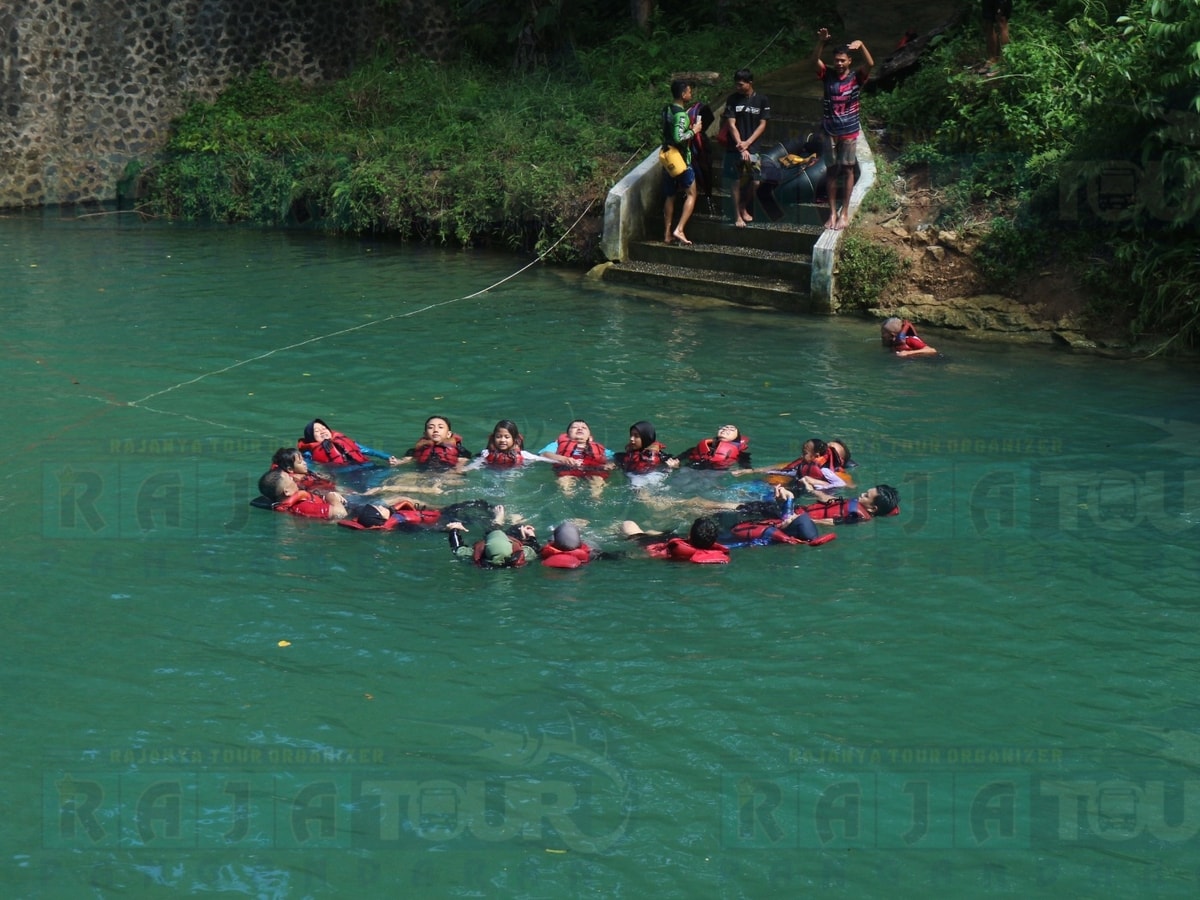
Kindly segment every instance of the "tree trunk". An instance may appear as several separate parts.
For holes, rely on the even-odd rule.
[[[650,20],[654,10],[654,0],[630,0],[631,4],[631,11],[632,19],[639,29],[646,33],[650,32]]]

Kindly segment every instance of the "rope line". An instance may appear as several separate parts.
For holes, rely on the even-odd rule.
[[[593,198],[573,223],[553,244],[524,266],[492,284],[476,292],[447,300],[428,304],[418,309],[397,313],[272,349],[258,355],[244,359],[186,380],[127,403],[130,407],[137,407],[147,401],[201,381],[212,376],[223,374],[247,364],[265,359],[273,355],[391,321],[414,316],[427,311],[462,301],[476,298],[506,283],[540,262],[570,235],[591,209],[595,202]]]
[[[265,352],[199,375],[123,404],[112,400],[102,400],[113,405],[139,408],[167,415],[173,415],[218,427],[231,428],[238,427],[202,419],[181,413],[172,413],[165,410],[142,406],[148,401],[202,381],[210,377],[226,373],[242,366],[268,358],[276,354],[285,352],[318,342],[396,320],[410,317],[458,302],[477,298],[515,278],[542,261],[560,245],[578,226],[597,201],[593,196],[576,219],[552,244],[541,252],[530,262],[492,284],[476,292],[447,300],[428,304],[418,309],[397,313],[272,349]],[[617,168],[621,178],[629,165],[647,145],[642,144]],[[237,428],[252,434],[257,433],[243,428]]]

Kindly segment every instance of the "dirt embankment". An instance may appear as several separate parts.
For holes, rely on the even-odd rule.
[[[898,175],[893,185],[895,208],[879,213],[861,213],[854,226],[873,241],[894,251],[908,264],[880,300],[880,310],[893,310],[910,318],[936,326],[977,332],[990,339],[1000,336],[1029,343],[1063,343],[1077,348],[1114,349],[1121,344],[1109,336],[1085,335],[1083,316],[1087,300],[1072,274],[1064,268],[1049,268],[1030,274],[1002,295],[989,288],[974,258],[986,226],[950,231],[937,227],[943,198],[918,171]]]
[[[909,264],[880,302],[881,309],[899,310],[926,324],[958,330],[990,340],[1000,337],[1031,343],[1062,343],[1082,349],[1119,349],[1124,338],[1113,335],[1084,334],[1083,318],[1087,299],[1069,271],[1052,267],[1032,274],[1001,295],[989,288],[973,257],[986,226],[950,232],[937,228],[944,199],[920,170],[900,173],[892,187],[896,197],[896,208],[879,214],[861,213],[854,226],[874,241],[895,251]],[[870,46],[877,63],[886,57],[906,31],[925,32],[962,13],[961,0],[900,0],[888,4],[840,3],[846,39],[862,39]],[[886,155],[886,147],[875,146],[876,153]],[[980,35],[981,59],[984,48]]]

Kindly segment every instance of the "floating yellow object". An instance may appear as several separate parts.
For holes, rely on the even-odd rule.
[[[291,646],[291,642],[285,640],[281,640],[277,643],[279,647],[287,647]]]

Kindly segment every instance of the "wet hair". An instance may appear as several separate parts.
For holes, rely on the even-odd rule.
[[[378,509],[376,505],[370,504],[360,508],[357,515],[357,522],[365,527],[380,527],[386,524],[391,515],[385,515]]]
[[[690,528],[688,543],[698,549],[709,549],[716,543],[719,532],[719,525],[716,519],[711,517],[702,517],[695,520]]]
[[[824,440],[817,438],[809,438],[802,447],[802,450],[811,444],[813,454],[818,457],[825,455],[828,450],[828,445]]]
[[[874,515],[881,516],[888,515],[898,508],[900,500],[899,492],[896,488],[886,484],[878,484],[876,488],[877,495],[875,499],[874,510]]]
[[[748,68],[741,68],[736,71],[734,75],[734,82],[745,82],[753,84],[754,79],[751,70]]]
[[[293,447],[282,447],[275,452],[272,458],[272,465],[278,469],[289,470],[298,460],[303,458],[300,450]]]
[[[827,443],[827,451],[829,455],[829,467],[835,470],[847,468],[851,462],[851,454],[849,449],[845,442],[837,439],[834,439]],[[835,444],[840,446],[844,451],[844,455],[835,448]]]
[[[445,422],[448,430],[453,431],[453,429],[450,421],[447,417],[440,415],[430,415],[425,421],[424,427],[427,428],[430,422],[436,419],[441,420]]]
[[[657,441],[655,426],[650,422],[645,420],[641,420],[633,424],[630,428],[630,432],[635,432],[641,437],[643,450],[648,448]]]
[[[286,479],[290,479],[290,475],[279,469],[271,469],[261,476],[258,483],[258,489],[262,495],[274,503],[286,498],[283,489]]]
[[[684,93],[690,85],[690,82],[682,79],[676,79],[671,82],[670,88],[673,99],[682,99]]]
[[[881,341],[886,345],[891,345],[895,343],[903,330],[903,323],[901,319],[897,317],[890,317],[881,324]]]
[[[309,442],[315,441],[314,428],[318,423],[328,429],[329,427],[325,421],[319,418],[315,418],[306,425],[304,431],[304,439]]]
[[[496,432],[501,429],[507,430],[513,438],[515,447],[519,450],[524,450],[524,439],[517,425],[514,421],[505,419],[497,422],[488,438],[487,445],[487,449],[491,450],[495,450],[494,440]]]
[[[557,548],[570,551],[579,548],[582,542],[577,526],[570,522],[562,522],[553,531],[552,542]]]

